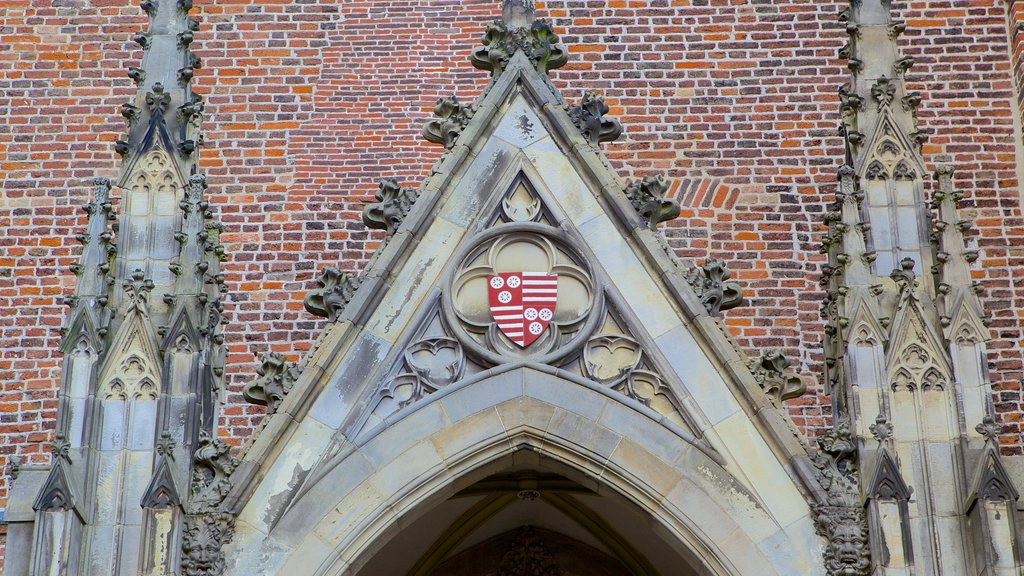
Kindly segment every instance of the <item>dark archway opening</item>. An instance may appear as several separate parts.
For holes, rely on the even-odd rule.
[[[615,576],[697,576],[703,573],[693,567],[697,562],[663,539],[654,519],[616,492],[604,489],[598,480],[584,477],[544,458],[529,458],[471,484],[410,521],[357,571],[360,576]]]

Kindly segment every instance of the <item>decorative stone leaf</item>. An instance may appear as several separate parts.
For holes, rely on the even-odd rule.
[[[655,177],[644,177],[640,182],[629,182],[624,191],[633,206],[645,221],[650,229],[655,230],[658,223],[671,220],[679,216],[680,208],[677,200],[665,198],[665,193],[669,190],[669,185],[662,175]]]
[[[474,114],[473,106],[460,103],[456,96],[439,99],[434,109],[434,114],[439,118],[430,121],[423,127],[422,134],[427,141],[442,144],[447,148],[451,148]]]
[[[295,365],[286,362],[280,354],[271,352],[264,355],[261,366],[257,370],[260,378],[246,385],[243,391],[243,396],[245,400],[251,403],[268,407],[268,413],[274,413],[280,405],[298,377],[299,371]]]
[[[354,295],[359,283],[355,277],[341,271],[336,267],[330,266],[323,269],[317,281],[320,287],[309,293],[304,300],[304,307],[311,314],[327,318],[332,322],[336,320],[345,307]]]
[[[799,376],[792,374],[786,374],[785,370],[789,367],[789,362],[779,350],[775,349],[766,350],[759,358],[750,360],[749,367],[755,379],[764,391],[778,403],[785,400],[801,396],[807,388]]]
[[[601,142],[614,141],[622,134],[622,125],[615,119],[604,119],[604,115],[608,113],[609,108],[601,98],[587,91],[579,104],[571,106],[568,111],[570,117],[586,139],[596,146]]]
[[[229,477],[238,464],[238,460],[230,455],[230,447],[212,436],[205,430],[201,430],[197,447],[193,454],[193,467],[190,486],[191,497],[189,501],[189,514],[199,514],[217,512],[231,486]]]
[[[743,290],[739,283],[729,280],[731,273],[727,268],[725,262],[719,259],[709,259],[702,266],[692,268],[686,272],[686,279],[701,299],[705,307],[712,316],[719,316],[721,311],[734,308],[742,304]]]
[[[411,208],[417,197],[415,190],[401,186],[395,178],[385,178],[380,181],[379,188],[376,194],[377,203],[367,205],[363,212],[363,221],[369,228],[386,230],[388,235],[393,235]]]
[[[881,76],[871,88],[872,96],[876,101],[880,107],[890,105],[896,93],[896,84],[884,76]]]
[[[476,68],[491,71],[493,76],[498,76],[504,71],[512,57],[518,51],[522,51],[541,74],[565,65],[568,60],[568,52],[565,47],[559,44],[559,38],[554,32],[549,22],[542,20],[535,20],[528,26],[518,26],[499,19],[487,27],[482,42],[484,46],[476,48],[471,55],[471,62]]]

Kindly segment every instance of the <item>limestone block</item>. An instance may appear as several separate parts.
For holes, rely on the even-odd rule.
[[[468,385],[444,396],[440,401],[445,413],[452,422],[457,422],[483,409],[491,407],[510,399],[520,397],[523,393],[523,370],[516,370],[503,373]]]
[[[494,438],[505,435],[506,431],[500,417],[495,409],[492,408],[478,411],[461,419],[452,426],[437,431],[429,438],[436,450],[450,466],[454,465],[453,461],[490,443]]]
[[[333,380],[319,393],[307,415],[307,419],[315,419],[325,427],[337,431],[342,425],[352,407],[364,399],[361,394],[369,387],[369,375],[381,365],[391,348],[390,343],[365,332],[361,332],[350,348],[343,363],[333,371]]]
[[[358,451],[353,451],[341,460],[294,502],[270,533],[275,539],[285,545],[293,547],[297,545],[311,528],[317,525],[317,521],[332,512],[330,508],[339,502],[355,500],[354,494],[364,494],[376,492],[376,488],[368,485],[369,480],[377,471],[365,456]],[[266,522],[256,514],[251,512],[238,518],[259,531],[265,530]],[[251,524],[249,518],[257,517],[259,524]]]
[[[437,216],[458,228],[466,229],[473,223],[489,193],[493,191],[499,179],[503,177],[506,167],[516,153],[516,149],[502,140],[490,139],[468,165],[454,188],[454,192],[447,198],[442,199],[443,205],[438,208]]]
[[[361,445],[360,452],[376,467],[381,467],[397,459],[399,455],[408,450],[416,443],[446,427],[450,423],[439,403],[431,402],[414,410],[396,413],[392,416],[401,417],[402,426],[392,426],[393,422],[387,422],[388,426],[373,437],[365,440],[365,444]]]
[[[611,281],[621,293],[630,295],[629,305],[641,323],[652,337],[656,339],[670,330],[681,325],[681,321],[676,311],[670,306],[661,289],[654,281],[635,255],[631,246],[606,216],[598,216],[581,225],[579,229],[585,242],[608,275]]]
[[[711,362],[687,328],[683,326],[678,326],[655,340],[658,347],[684,385],[689,396],[693,398],[698,409],[696,413],[704,417],[712,425],[719,423],[740,411],[740,406],[720,373]]]
[[[527,396],[504,402],[495,407],[496,411],[504,426],[512,434],[521,427],[526,427],[542,432],[548,428],[557,408],[546,402],[543,402]]]
[[[744,413],[740,412],[713,427],[721,439],[723,455],[728,461],[727,469],[733,470],[733,466],[743,471],[743,475],[747,478],[757,480],[748,487],[754,492],[775,520],[781,525],[789,525],[808,513],[809,508],[806,499],[797,491],[792,479],[765,442],[763,438]]]
[[[585,183],[576,170],[551,138],[545,138],[529,146],[525,151],[526,156],[538,172],[543,175],[543,184],[552,191],[561,210],[572,223],[578,227],[604,213],[594,194]]]
[[[517,148],[522,149],[540,140],[548,135],[548,131],[532,108],[527,103],[524,98],[520,96],[511,101],[504,109],[499,111],[500,121],[493,133],[493,138],[499,138]]]
[[[779,575],[825,576],[825,570],[821,562],[824,541],[815,533],[814,524],[809,516],[803,516],[790,525],[778,531],[770,537],[757,543],[761,551]],[[798,550],[794,549],[793,543],[807,543],[805,548]]]
[[[311,535],[304,540],[299,548],[290,555],[277,574],[294,575],[310,575],[319,574],[325,558],[329,557],[333,547],[325,543],[315,535]],[[242,571],[234,571],[239,576],[244,576]]]
[[[310,470],[326,451],[332,432],[315,419],[307,418],[298,427],[287,446],[271,465],[265,471],[265,476],[240,514],[239,519],[258,529],[268,532],[270,524],[277,519],[280,511],[275,513],[271,508],[273,503],[278,502],[297,487],[293,485],[296,471],[302,472]],[[262,503],[269,508],[259,507],[258,503]]]
[[[404,331],[411,318],[417,314],[426,294],[430,291],[438,275],[463,237],[465,229],[442,218],[437,218],[430,227],[411,255],[403,272],[387,292],[367,324],[366,329],[373,334],[390,343],[394,343]]]
[[[579,415],[589,420],[596,421],[604,411],[609,398],[552,376],[529,371],[524,383],[525,395]]]
[[[685,445],[685,441],[658,421],[625,404],[606,399],[603,411],[597,422],[617,434],[625,438],[630,438],[643,443],[644,449],[656,457],[669,464],[674,464],[680,455],[680,446]],[[589,396],[596,395],[590,392]]]

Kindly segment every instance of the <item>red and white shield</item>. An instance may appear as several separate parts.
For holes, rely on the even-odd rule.
[[[488,275],[488,299],[492,315],[502,333],[520,347],[529,346],[546,330],[553,317],[557,299],[557,274],[537,272],[515,272]]]

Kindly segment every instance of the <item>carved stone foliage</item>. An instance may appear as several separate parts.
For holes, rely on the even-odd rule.
[[[750,360],[748,366],[755,379],[768,396],[773,399],[776,403],[801,396],[805,392],[806,387],[802,379],[798,375],[785,373],[790,364],[780,350],[770,349],[761,354],[761,356]]]
[[[669,184],[662,175],[655,177],[644,177],[638,182],[631,182],[626,186],[624,193],[651,230],[655,229],[658,223],[671,220],[679,216],[680,210],[678,202],[673,199],[666,198],[665,195],[669,188]]]
[[[400,409],[461,379],[465,369],[466,361],[462,346],[457,340],[447,337],[429,337],[414,342],[404,351],[403,364],[399,374],[394,377],[381,392],[381,400],[375,413],[382,418],[393,411]]]
[[[849,416],[839,415],[832,430],[818,441],[818,450],[811,458],[816,470],[816,477],[825,493],[825,500],[813,507],[816,532],[827,540],[824,558],[827,573],[831,576],[867,576],[870,565],[870,554],[867,542],[868,536],[866,519],[860,501],[856,478],[856,444],[851,432]]]
[[[427,141],[443,144],[446,149],[454,145],[462,131],[468,124],[474,113],[473,105],[461,104],[455,96],[439,99],[434,109],[434,113],[437,118],[428,122],[422,129],[422,134]]]
[[[524,526],[517,531],[511,544],[496,572],[497,576],[562,576],[563,572],[557,561],[547,551],[544,546],[544,542],[540,535],[530,526]]]
[[[333,323],[338,317],[352,298],[359,285],[358,279],[354,276],[344,272],[333,266],[328,266],[322,270],[317,280],[319,287],[310,292],[304,299],[304,307],[311,314],[326,318]]]
[[[234,516],[222,510],[221,505],[231,486],[229,477],[239,462],[229,454],[229,447],[202,430],[194,456],[190,489],[191,495],[187,505],[182,545],[182,571],[185,576],[221,576],[225,567],[225,558],[221,548],[234,536]]]
[[[395,178],[385,178],[380,181],[378,190],[375,196],[377,203],[368,204],[363,210],[363,221],[368,228],[385,230],[389,236],[394,234],[411,208],[417,197],[416,191],[410,188],[402,187]]]
[[[882,75],[871,88],[872,96],[878,104],[879,108],[890,105],[896,93],[896,83]]]
[[[516,26],[499,19],[488,26],[482,39],[484,46],[474,49],[470,59],[473,65],[478,69],[491,71],[493,76],[500,75],[507,66],[513,55],[518,51],[522,51],[540,73],[559,68],[568,62],[568,50],[559,43],[559,38],[554,32],[550,23],[544,20],[535,20],[528,26]]]
[[[605,120],[604,115],[608,113],[609,108],[604,102],[603,98],[597,96],[587,91],[579,104],[569,107],[568,112],[574,124],[578,127],[585,138],[595,146],[602,142],[615,141],[622,134],[622,125],[617,120],[609,118]]]
[[[701,299],[705,307],[711,315],[717,316],[722,311],[734,308],[742,304],[743,291],[740,285],[734,281],[728,281],[732,274],[727,268],[724,261],[717,259],[709,259],[702,266],[689,269],[686,273],[686,279]]]
[[[594,328],[598,316],[591,313],[602,305],[603,295],[595,288],[593,279],[579,251],[557,230],[536,223],[517,223],[496,226],[480,235],[463,257],[444,300],[445,314],[456,338],[475,356],[491,364],[522,358],[547,361],[566,356],[582,344],[581,334]],[[497,273],[528,272],[557,275],[557,302],[549,325],[537,339],[527,346],[521,347],[512,342],[499,328],[490,308],[488,298],[488,277]]]
[[[680,407],[679,401],[656,372],[641,368],[643,353],[641,346],[636,340],[626,335],[614,333],[603,333],[593,337],[585,344],[582,354],[582,367],[584,375],[588,378],[635,400],[674,420],[679,417]]]
[[[193,466],[190,486],[191,496],[188,509],[192,513],[216,512],[230,488],[229,477],[238,464],[238,460],[230,455],[230,447],[212,436],[207,431],[201,430],[197,447],[193,455]]]
[[[246,385],[243,391],[243,397],[250,403],[266,406],[268,414],[275,412],[291,389],[299,374],[299,369],[292,363],[287,363],[279,353],[270,352],[264,355],[261,365],[256,371],[261,377]]]

